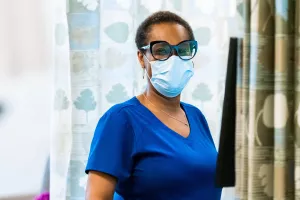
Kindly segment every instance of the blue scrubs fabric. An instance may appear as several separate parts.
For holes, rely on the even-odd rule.
[[[97,171],[106,173],[117,178],[116,194],[114,200],[120,199],[129,200],[220,200],[222,188],[215,188],[215,175],[217,152],[212,139],[207,122],[200,110],[193,106],[185,103],[180,103],[186,113],[190,126],[190,133],[187,138],[183,137],[166,126],[135,97],[133,98],[123,103],[115,105],[111,108],[102,116],[97,125],[91,145],[89,158],[86,168],[86,174],[90,171]]]

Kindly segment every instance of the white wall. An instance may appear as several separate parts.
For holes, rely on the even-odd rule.
[[[52,49],[53,36],[52,25],[52,8],[51,1],[31,0],[11,0],[7,1],[1,1],[0,10],[1,15],[0,20],[0,101],[4,103],[4,115],[0,119],[0,198],[4,196],[11,196],[34,193],[38,192],[41,186],[45,163],[49,152],[50,140],[50,122],[52,75],[49,70],[52,64]]]
[[[50,108],[51,104],[49,91],[51,91],[50,78],[48,73],[45,72],[41,73],[32,73],[24,74],[15,79],[1,80],[0,89],[0,100],[4,105],[4,115],[0,120],[0,196],[13,196],[19,194],[29,194],[36,193],[41,187],[42,178],[47,156],[49,152],[50,140]]]

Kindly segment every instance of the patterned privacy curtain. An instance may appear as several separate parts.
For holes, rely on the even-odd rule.
[[[55,81],[53,97],[54,104],[53,117],[53,125],[51,145],[51,199],[60,200],[68,199],[72,200],[84,198],[87,177],[84,173],[94,129],[101,115],[113,105],[126,100],[140,93],[145,89],[146,81],[142,79],[142,72],[136,57],[136,49],[134,41],[135,32],[140,22],[152,13],[159,10],[169,10],[179,14],[191,24],[199,44],[199,52],[194,60],[195,66],[195,74],[182,94],[182,100],[199,107],[207,118],[216,146],[218,146],[220,115],[222,106],[228,49],[229,34],[240,35],[243,31],[242,5],[242,0],[157,0],[153,1],[145,0],[56,0],[55,13],[55,67],[54,71]],[[232,195],[224,190],[225,199],[233,199]]]
[[[300,199],[300,85],[300,0],[245,0],[244,5],[245,35],[241,52],[242,58],[238,69],[237,100],[238,104],[237,115],[237,135],[236,156],[237,164],[236,199],[262,200],[271,199]]]

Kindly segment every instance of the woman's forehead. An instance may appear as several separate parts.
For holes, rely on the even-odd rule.
[[[156,24],[152,26],[148,35],[148,42],[155,41],[165,41],[172,45],[176,45],[182,41],[190,39],[187,30],[181,25],[173,23],[164,23],[160,24]]]

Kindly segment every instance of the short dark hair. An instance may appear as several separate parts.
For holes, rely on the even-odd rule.
[[[154,13],[145,19],[139,26],[136,33],[135,40],[136,45],[139,50],[143,46],[147,45],[148,35],[151,30],[151,26],[154,25],[164,23],[173,23],[178,24],[184,27],[189,35],[189,39],[194,40],[194,36],[193,31],[188,22],[181,17],[176,14],[169,11],[159,11]]]

